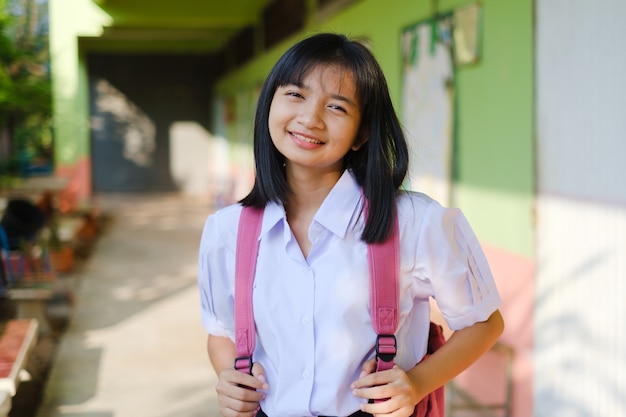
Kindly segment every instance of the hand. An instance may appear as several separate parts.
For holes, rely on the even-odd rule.
[[[377,366],[377,362],[376,358],[373,358],[368,360],[362,365],[361,372],[359,376],[359,378],[363,378],[365,376],[375,372]]]
[[[269,387],[265,380],[264,371],[263,367],[259,363],[254,363],[252,370],[252,375],[232,369],[225,370],[220,373],[216,389],[219,407],[221,415],[225,417],[255,417],[260,407],[259,402],[266,397],[262,391],[267,391]]]
[[[372,403],[362,404],[361,409],[363,411],[372,414],[376,417],[404,417],[411,416],[417,403],[420,399],[418,392],[404,370],[395,365],[392,369],[380,372],[375,372],[376,362],[374,359],[368,361],[363,365],[360,378],[352,384],[353,394],[357,397],[369,400],[383,400],[378,402]]]

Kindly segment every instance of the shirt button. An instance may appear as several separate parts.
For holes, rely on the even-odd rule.
[[[306,370],[302,372],[302,378],[309,378],[310,376],[310,374],[308,370]]]
[[[301,322],[302,324],[306,324],[309,323],[309,319],[310,320],[308,315],[305,315],[301,317]]]

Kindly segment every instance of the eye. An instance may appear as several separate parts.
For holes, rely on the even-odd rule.
[[[328,107],[333,110],[340,111],[338,112],[346,113],[347,115],[347,110],[343,107],[339,105],[335,104],[332,104],[328,105]]]
[[[279,91],[277,91],[277,93],[281,93],[283,96],[288,97],[299,98],[303,98],[303,95],[299,86],[294,85],[290,84],[292,85],[287,85],[280,87],[279,86]]]

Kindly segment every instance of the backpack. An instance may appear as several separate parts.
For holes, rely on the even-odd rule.
[[[370,276],[370,308],[373,328],[377,334],[376,348],[377,372],[393,368],[396,351],[396,341],[395,334],[398,318],[398,307],[399,235],[398,226],[396,221],[392,236],[382,243],[368,244],[368,257]],[[253,362],[252,355],[256,341],[256,337],[252,303],[252,292],[259,242],[258,238],[260,234],[264,209],[244,206],[241,213],[238,230],[236,252],[235,285],[235,344],[236,350],[235,369],[251,374]],[[444,399],[444,387],[440,387],[421,400],[416,406],[412,417],[443,417],[445,408]],[[441,326],[431,322],[428,343],[427,356],[433,353],[445,342]]]

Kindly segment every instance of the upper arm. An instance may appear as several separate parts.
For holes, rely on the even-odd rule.
[[[198,281],[202,323],[208,333],[221,336],[234,338],[234,276],[235,256],[234,252],[237,223],[236,211],[227,209],[208,217],[205,224],[200,243],[198,265]]]
[[[449,326],[454,330],[458,330],[477,322],[486,321],[489,317],[502,303],[492,274],[477,237],[461,211],[457,209],[447,209],[433,202],[426,211],[420,232],[416,256],[417,274],[429,288]]]

